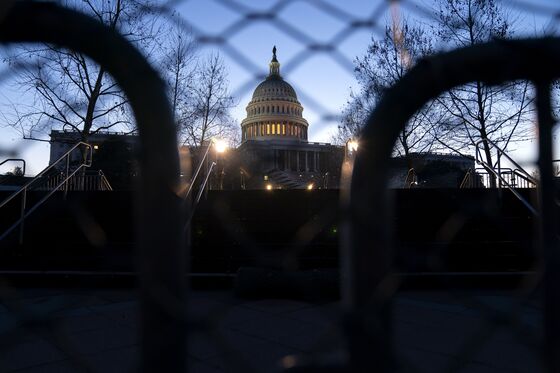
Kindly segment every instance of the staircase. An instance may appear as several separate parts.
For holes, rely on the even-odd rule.
[[[4,239],[17,228],[19,227],[19,243],[23,244],[24,220],[28,217],[42,205],[57,191],[63,191],[65,196],[68,191],[101,190],[112,190],[112,189],[105,175],[100,171],[92,175],[88,175],[85,170],[90,167],[92,163],[93,149],[92,145],[83,142],[79,142],[74,145],[56,161],[51,164],[0,203],[0,209],[11,204],[17,203],[17,197],[19,197],[20,205],[20,215],[18,220],[10,225],[0,236],[0,241]],[[28,206],[28,191],[43,191],[47,193],[32,206]],[[79,158],[78,162],[72,161]]]
[[[280,187],[282,189],[306,189],[306,188],[310,181],[306,178],[300,177],[301,173],[277,170],[273,170],[267,173],[269,179],[276,187]]]
[[[533,215],[538,216],[537,210],[532,206],[530,202],[519,193],[517,189],[522,188],[536,188],[538,185],[538,181],[526,171],[503,150],[490,140],[486,139],[482,139],[476,143],[475,159],[476,163],[482,167],[468,171],[461,184],[461,188],[478,188],[482,187],[489,188],[507,188],[514,194]],[[482,145],[486,145],[495,150],[497,156],[497,160],[495,164],[488,164],[484,159],[483,154]],[[501,157],[503,156],[515,167],[514,169],[501,167]]]

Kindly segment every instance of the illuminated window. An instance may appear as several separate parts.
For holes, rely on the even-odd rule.
[[[276,128],[275,124],[273,124],[271,125],[272,129],[272,133],[274,136],[275,132],[275,126]]]
[[[285,135],[286,133],[286,125],[284,124],[282,124],[282,135]]]
[[[270,124],[267,123],[266,126],[266,134],[269,135],[270,133]]]
[[[280,126],[279,122],[276,126],[277,132],[276,130],[277,134],[280,134]]]

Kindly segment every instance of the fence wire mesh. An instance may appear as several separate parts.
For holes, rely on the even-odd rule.
[[[162,341],[168,333],[190,334],[184,357],[192,371],[269,371],[274,367],[280,370],[343,368],[345,360],[359,341],[349,330],[346,312],[335,302],[317,297],[317,287],[297,289],[300,297],[313,302],[279,301],[275,303],[243,301],[222,293],[191,291],[186,304],[163,284],[146,276],[139,279],[148,284],[139,297],[156,301],[172,320],[173,332],[161,328]],[[514,291],[398,291],[403,275],[383,284],[384,295],[393,298],[394,328],[382,351],[396,355],[384,371],[461,371],[471,369],[478,371],[536,371],[542,369],[543,340],[541,291],[543,272],[542,263],[537,261],[538,266],[518,275],[521,279]],[[95,371],[101,366],[98,361],[105,355],[118,371],[129,369],[150,370],[152,362],[162,358],[145,347],[138,352],[135,331],[140,325],[135,298],[129,291],[74,289],[30,289],[9,284],[15,271],[30,277],[24,282],[34,288],[37,268],[18,268],[7,276],[0,289],[2,324],[0,339],[0,355],[5,362],[0,370],[15,371],[23,367],[29,370],[60,369]],[[192,34],[197,44],[222,51],[245,79],[233,87],[232,96],[245,97],[265,76],[262,66],[235,38],[264,24],[294,42],[296,52],[282,62],[282,72],[287,79],[319,55],[327,58],[345,74],[354,75],[354,57],[343,45],[359,32],[383,38],[387,18],[416,17],[427,24],[436,20],[430,2],[408,0],[372,2],[365,12],[361,3],[359,13],[339,2],[323,0],[289,0],[264,2],[179,0],[148,7]],[[227,199],[215,197],[207,207],[222,232],[248,257],[255,258],[255,263],[276,269],[253,273],[252,281],[262,281],[283,271],[294,271],[305,266],[299,258],[313,240],[323,232],[339,228],[342,213],[337,205],[328,205],[316,210],[294,234],[292,242],[268,249],[249,233]],[[435,264],[475,216],[508,231],[513,226],[505,221],[499,204],[470,206],[442,219],[438,232],[439,246],[430,257]],[[110,233],[86,198],[69,199],[69,220],[99,251],[94,256],[101,264],[108,260],[102,255],[115,248],[106,242]],[[503,0],[499,4],[517,16],[539,18],[546,34],[555,34],[560,10],[555,4]],[[295,80],[294,85],[304,105],[315,113],[317,127],[336,124],[340,119],[340,107],[333,107],[313,92],[313,87],[298,86]],[[340,26],[328,36],[316,34],[291,20],[290,8],[302,4],[310,11],[333,19]],[[1,158],[21,158],[32,142],[17,139],[0,147]],[[219,20],[191,18],[188,7],[220,7],[228,16]],[[436,275],[432,289],[447,288],[449,277]],[[8,81],[15,72],[7,67],[0,75],[1,82]],[[101,331],[95,324],[108,321],[115,332]],[[487,354],[519,355],[506,365],[501,365],[505,358]],[[378,325],[370,325],[373,334],[386,335]],[[68,230],[64,225],[59,232],[46,232],[42,234],[66,235]],[[321,285],[321,272],[315,272],[310,279]],[[79,335],[89,340],[90,348],[78,343]],[[9,17],[9,6],[2,10],[0,18]],[[50,206],[52,217],[60,212],[60,208]],[[376,315],[377,305],[364,309]],[[9,364],[28,358],[29,364]],[[116,342],[111,347],[111,339],[127,339]],[[195,237],[197,228],[193,226],[191,234]],[[113,279],[123,274],[112,272]],[[152,355],[147,360],[138,354]],[[160,237],[162,247],[168,242]],[[122,308],[113,313],[111,307]],[[27,352],[25,348],[42,350]],[[268,323],[278,323],[270,329]],[[359,367],[365,371],[374,367]]]

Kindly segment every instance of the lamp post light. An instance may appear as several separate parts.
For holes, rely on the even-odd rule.
[[[355,157],[359,147],[359,142],[355,139],[348,139],[345,144],[344,151],[344,157],[343,164],[341,172],[341,189],[345,189],[349,188]]]
[[[213,138],[212,142],[213,142],[214,147],[215,151],[219,154],[225,153],[226,149],[227,151],[228,146],[226,141],[222,139]]]
[[[226,141],[222,139],[218,138],[212,138],[212,144],[213,148],[216,153],[216,160],[215,160],[217,168],[218,184],[218,189],[223,191],[223,181],[225,173],[225,168],[223,155],[228,150],[228,145]]]
[[[188,199],[190,195],[204,165],[206,165],[206,177],[203,176],[203,181],[201,186],[203,190],[207,191],[210,186],[206,184],[208,183],[210,174],[217,163],[217,158],[219,154],[223,154],[227,149],[227,143],[223,140],[215,138],[211,138],[210,140],[207,140],[207,146],[205,151],[199,162],[198,166],[192,177],[186,193],[184,198]],[[210,157],[209,157],[211,149],[214,149],[216,153],[216,161],[210,163]],[[223,169],[223,163],[222,166]]]
[[[346,143],[346,153],[348,157],[353,156],[358,149],[359,145],[358,141],[354,139],[349,139]]]

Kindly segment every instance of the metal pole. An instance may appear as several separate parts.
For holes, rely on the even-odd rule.
[[[67,155],[66,164],[66,173],[65,178],[66,178],[65,182],[64,195],[64,200],[66,200],[69,186],[68,181],[69,169],[70,157],[71,153]]]
[[[498,160],[498,175],[500,175],[500,177],[498,177],[498,188],[502,189],[502,184],[501,173],[502,175],[501,166],[501,157],[499,149],[496,149],[497,156]]]
[[[22,245],[23,244],[24,234],[24,220],[26,204],[26,196],[27,188],[25,188],[22,195],[21,209],[20,212],[20,221],[19,240],[19,244]]]
[[[209,176],[210,170],[210,166],[209,159],[210,158],[206,157],[206,179],[207,181]],[[205,193],[205,199],[207,199],[209,187],[206,182],[205,183],[202,187],[202,189]],[[210,142],[208,146],[208,150],[207,150],[208,152],[212,144],[210,140]]]
[[[198,177],[200,171],[202,167],[205,163],[207,159],[208,153],[210,149],[211,143],[207,148],[203,157],[200,161],[196,171],[194,173],[187,191],[184,198],[187,199],[191,192],[193,188],[195,182]]]

